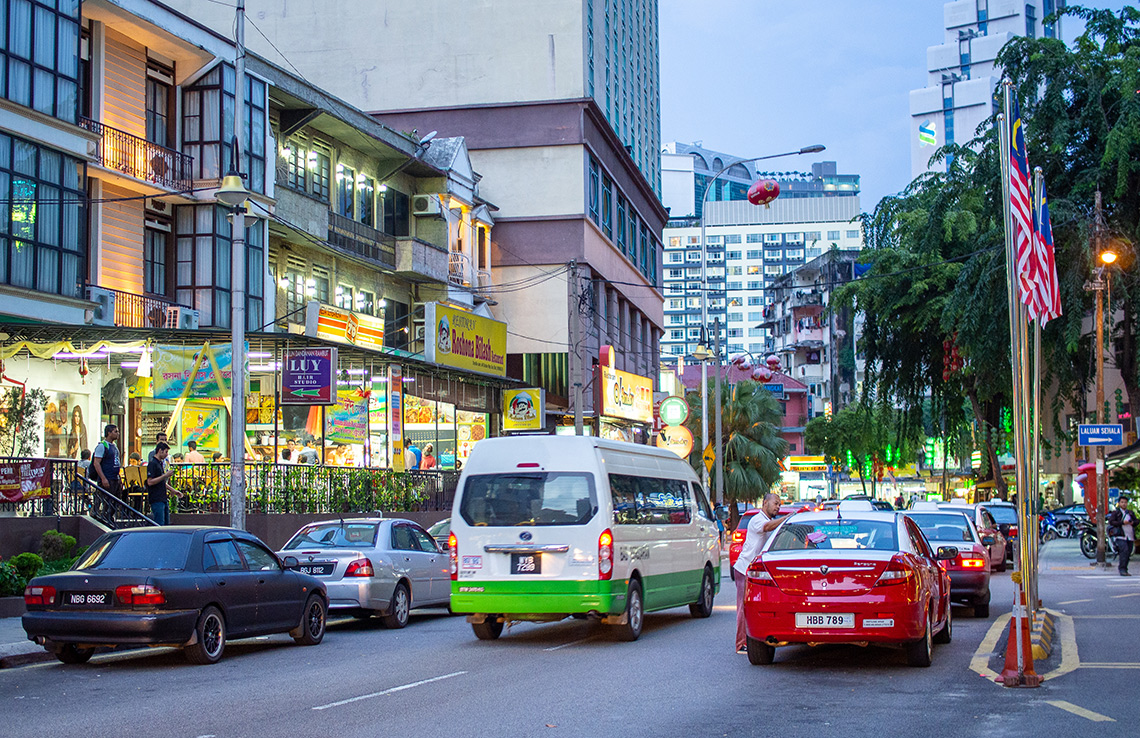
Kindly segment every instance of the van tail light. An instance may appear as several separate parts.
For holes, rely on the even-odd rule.
[[[374,569],[371,561],[367,558],[362,558],[353,561],[349,564],[345,572],[344,577],[370,577],[374,575]]]
[[[1009,534],[1011,538],[1015,538],[1018,536],[1019,530],[1018,526],[1013,525],[1009,527]]]
[[[124,605],[137,606],[152,606],[166,604],[165,596],[162,590],[152,585],[123,585],[116,588],[115,593],[117,599]]]
[[[610,580],[613,572],[613,538],[611,530],[607,529],[600,534],[598,542],[598,572],[599,580]]]
[[[24,592],[25,605],[40,605],[49,606],[55,604],[56,592],[55,588],[50,586],[27,586]]]
[[[957,562],[960,567],[967,569],[978,569],[985,568],[987,562],[984,557],[973,554],[964,554],[959,556]]]
[[[892,558],[886,569],[876,582],[875,586],[888,586],[908,583],[915,574],[912,570],[903,560],[896,556]]]
[[[775,586],[775,582],[772,576],[766,569],[761,560],[758,558],[752,562],[747,571],[747,578],[757,584],[764,586]]]
[[[458,581],[458,562],[457,539],[453,531],[448,535],[448,542],[450,561],[450,576],[452,581]]]

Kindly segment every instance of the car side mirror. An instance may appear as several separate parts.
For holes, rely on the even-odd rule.
[[[982,539],[983,545],[989,546],[994,544],[996,540],[993,536],[986,535]]]
[[[282,562],[283,566],[287,569],[294,569],[298,567],[299,563],[298,559],[294,556],[285,556]]]
[[[941,561],[954,559],[958,557],[959,553],[958,548],[951,546],[942,546],[937,548],[936,559]]]
[[[717,520],[724,521],[728,520],[729,516],[729,511],[727,507],[723,505],[718,505],[714,510],[714,515]]]

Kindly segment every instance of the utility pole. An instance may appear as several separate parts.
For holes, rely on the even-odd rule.
[[[231,526],[238,529],[246,529],[244,463],[245,457],[246,305],[246,242],[245,203],[234,209],[232,220],[231,269],[231,355],[230,484]],[[245,0],[237,0],[235,32],[235,93],[233,159],[237,172],[242,168],[241,145],[244,137],[246,51],[244,46]]]
[[[1103,218],[1101,194],[1099,188],[1095,194],[1094,250],[1099,271],[1094,281],[1096,297],[1096,394],[1094,415],[1100,423],[1108,423],[1108,418],[1104,408],[1104,310],[1105,270],[1100,258],[1103,246],[1102,239]],[[1108,480],[1105,465],[1104,446],[1096,446],[1096,486],[1098,495],[1097,504],[1097,538],[1096,561],[1097,565],[1106,566],[1106,535],[1105,518],[1107,514]]]
[[[579,351],[581,324],[581,318],[578,267],[576,260],[570,260],[569,265],[568,294],[569,332],[570,341],[569,352],[569,376],[573,392],[572,399],[574,410],[575,434],[579,436],[584,435],[582,405],[581,357]]]
[[[715,454],[715,497],[717,506],[724,504],[723,449],[722,412],[722,373],[720,329],[720,321],[718,316],[714,321],[714,327],[715,335],[714,339],[715,371]]]

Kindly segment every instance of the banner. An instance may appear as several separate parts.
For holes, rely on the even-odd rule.
[[[338,390],[336,404],[326,408],[326,441],[330,443],[363,444],[367,436],[368,424],[368,400],[365,391],[358,389]]]
[[[543,389],[538,388],[530,389],[504,390],[502,394],[503,410],[503,431],[509,431],[542,430],[545,426],[545,394]]]
[[[336,384],[337,349],[329,347],[320,348],[288,349],[283,351],[281,366],[281,385],[280,402],[284,405],[296,404],[307,405],[330,405],[335,403]]]
[[[8,463],[0,465],[0,502],[19,502],[32,499],[51,497],[51,476],[50,461],[40,459],[16,463]]]
[[[388,432],[389,454],[392,469],[399,472],[405,471],[403,436],[403,412],[402,391],[403,379],[401,366],[393,364],[388,366],[389,417]]]
[[[199,346],[188,347],[169,345],[158,345],[154,352],[152,373],[153,395],[155,399],[178,399],[182,397],[197,359],[203,348]],[[232,376],[232,346],[228,343],[210,345],[208,356],[203,356],[186,399],[218,399],[230,396]],[[210,357],[216,362],[223,379],[224,387],[219,387],[212,368]]]
[[[384,341],[384,323],[383,319],[312,301],[306,306],[306,336],[368,348],[379,351],[383,349]]]
[[[506,377],[506,365],[507,324],[502,322],[437,303],[426,303],[425,308],[424,354],[429,362],[474,372]]]
[[[648,424],[653,423],[653,379],[615,369],[614,364],[615,353],[612,346],[601,346],[598,371],[600,376],[599,389],[601,394],[599,406],[602,416],[626,419]]]

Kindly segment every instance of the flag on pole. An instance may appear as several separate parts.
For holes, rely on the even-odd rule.
[[[1017,102],[1015,97],[1010,128],[1009,192],[1017,262],[1017,279],[1020,300],[1026,305],[1031,318],[1035,319],[1043,314],[1046,300],[1041,292],[1042,286],[1035,250],[1035,238],[1033,228],[1033,209],[1031,201],[1029,172],[1022,123]]]
[[[1044,310],[1039,319],[1042,325],[1061,315],[1062,309],[1059,292],[1059,282],[1055,262],[1054,244],[1044,181],[1038,172],[1040,210],[1034,213],[1035,248],[1040,278],[1042,282],[1041,294],[1045,297]]]

